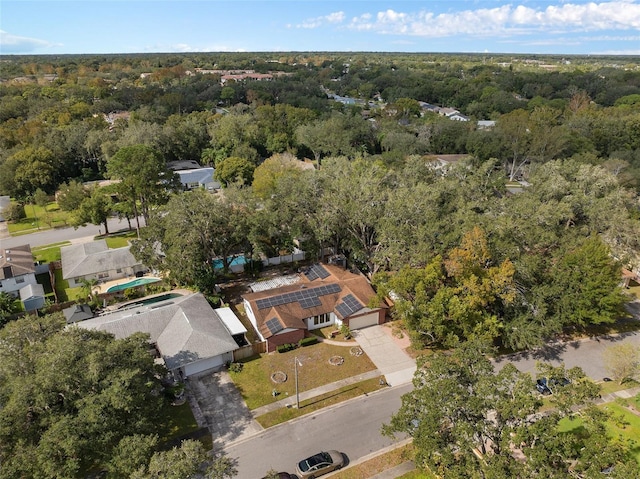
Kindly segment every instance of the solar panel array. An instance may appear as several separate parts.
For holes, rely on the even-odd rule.
[[[306,277],[311,281],[318,279],[324,279],[331,275],[327,271],[322,265],[318,264],[313,264],[305,273]]]
[[[341,287],[337,284],[328,284],[312,288],[304,289],[272,297],[257,300],[256,304],[259,310],[265,309],[294,302],[299,302],[302,308],[308,308],[318,306],[321,304],[319,297],[325,295],[337,293],[341,291]]]
[[[336,306],[336,310],[343,318],[347,317],[363,308],[363,306],[351,293],[343,298],[343,302]]]
[[[284,329],[281,324],[279,320],[276,318],[272,318],[268,320],[267,319],[266,325],[272,335],[274,335]]]

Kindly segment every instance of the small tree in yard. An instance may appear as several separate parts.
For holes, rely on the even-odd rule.
[[[621,343],[609,347],[603,352],[605,366],[615,380],[622,384],[626,381],[634,379],[640,372],[640,348],[628,343]]]

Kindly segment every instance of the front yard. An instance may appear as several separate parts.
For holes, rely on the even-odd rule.
[[[363,354],[355,356],[350,353],[352,347],[358,346],[350,343],[347,347],[319,343],[283,353],[268,353],[242,361],[243,369],[239,372],[230,372],[232,378],[250,410],[254,409],[288,397],[293,397],[295,393],[295,378],[294,359],[298,358],[298,383],[300,392],[311,389],[366,372],[376,370],[375,366],[367,356]],[[341,365],[332,365],[329,360],[337,357],[344,358]],[[278,381],[286,379],[282,382],[275,382],[270,378],[275,374]],[[274,390],[279,394],[275,398],[272,394]]]

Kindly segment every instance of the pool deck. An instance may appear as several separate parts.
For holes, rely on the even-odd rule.
[[[94,287],[92,293],[95,294],[104,294],[108,293],[109,288],[131,282],[137,279],[144,279],[142,278],[150,279],[152,278],[162,280],[156,275],[147,274],[141,277],[130,276],[121,278],[114,280],[102,282]],[[113,291],[108,294],[110,294],[122,291]],[[146,284],[152,284],[151,282]]]

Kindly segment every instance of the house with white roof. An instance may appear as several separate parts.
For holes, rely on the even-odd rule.
[[[61,247],[61,258],[63,278],[69,281],[70,287],[81,286],[83,281],[95,279],[99,281],[105,281],[135,276],[146,272],[147,268],[131,254],[129,246],[109,250],[105,239],[97,241]]]
[[[180,170],[175,171],[179,178],[184,190],[191,190],[201,188],[211,191],[212,190],[217,190],[221,188],[221,184],[214,180],[215,169],[211,167]]]
[[[194,293],[148,304],[138,304],[133,307],[127,307],[75,323],[76,327],[111,332],[118,340],[139,332],[149,334],[151,343],[155,346],[168,370],[179,376],[192,376],[218,370],[226,363],[233,361],[233,352],[246,342],[244,335],[247,331],[230,308],[213,309],[201,293]]]

